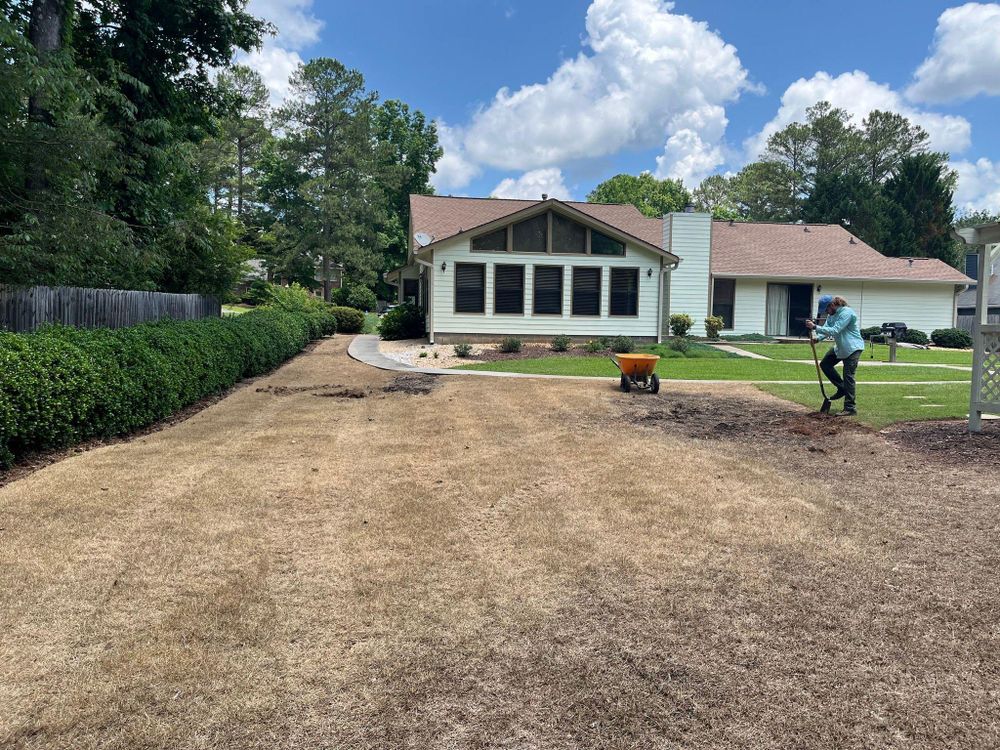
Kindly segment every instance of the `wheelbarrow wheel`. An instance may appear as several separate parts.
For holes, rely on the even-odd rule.
[[[660,379],[657,373],[652,373],[650,380],[650,387],[649,389],[652,394],[658,393],[660,388]]]
[[[628,377],[623,374],[620,381],[620,387],[623,392],[628,393],[631,391],[631,383]]]

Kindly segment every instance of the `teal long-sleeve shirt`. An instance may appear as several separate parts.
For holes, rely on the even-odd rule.
[[[850,307],[845,306],[840,308],[826,319],[825,325],[816,327],[815,331],[819,339],[833,338],[837,357],[842,359],[846,358],[856,351],[864,351],[864,341],[860,333],[857,315]]]

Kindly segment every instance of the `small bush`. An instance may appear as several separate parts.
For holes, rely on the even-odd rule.
[[[945,329],[937,329],[931,332],[931,339],[936,346],[946,348],[961,349],[970,348],[974,345],[972,337],[966,330],[955,328],[949,328]]]
[[[882,330],[880,326],[874,326],[865,328],[860,331],[863,340],[868,341],[874,336],[881,336]]]
[[[340,306],[333,306],[330,308],[337,321],[337,329],[339,333],[352,334],[360,333],[364,330],[365,322],[365,314],[358,309],[352,307]]]
[[[724,325],[724,320],[719,316],[709,316],[704,320],[707,336],[712,339],[717,339]]]
[[[901,342],[926,346],[930,340],[926,333],[918,329],[908,329],[906,333],[899,339]]]
[[[634,351],[635,347],[635,343],[630,337],[624,336],[618,336],[611,341],[610,348],[613,353],[630,353]]]
[[[421,351],[418,356],[420,357],[418,358],[426,358],[428,355],[427,351]]]
[[[551,351],[562,352],[568,351],[571,344],[571,338],[566,335],[557,335],[552,340],[550,344]]]
[[[522,347],[522,341],[515,337],[506,337],[501,340],[498,348],[500,352],[507,353],[517,353],[521,351]]]
[[[433,358],[438,359],[440,355],[438,351],[436,349],[433,353]]]
[[[672,350],[685,355],[688,352],[690,344],[686,337],[678,337],[671,340],[668,345]]]
[[[378,328],[380,337],[385,340],[394,340],[420,338],[425,335],[425,320],[423,312],[415,305],[411,303],[404,303],[387,312],[379,321]]]
[[[454,345],[454,351],[456,357],[463,358],[468,358],[472,352],[472,348],[471,344],[465,342]]]
[[[608,349],[600,339],[597,339],[588,341],[584,348],[586,352],[591,353],[598,353]]]
[[[693,320],[689,314],[672,314],[669,319],[670,327],[673,336],[678,337],[683,337],[687,336],[689,331],[693,324]]]
[[[272,301],[272,291],[278,287],[272,283],[262,280],[256,280],[251,282],[248,288],[243,294],[241,299],[245,304],[256,305],[265,305]]]
[[[377,299],[375,293],[367,287],[357,284],[348,284],[341,288],[334,290],[331,294],[331,301],[338,306],[350,307],[367,312],[374,310],[377,305]]]

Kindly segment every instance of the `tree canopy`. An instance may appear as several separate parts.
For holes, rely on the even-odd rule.
[[[657,179],[648,171],[637,176],[626,174],[619,174],[597,185],[587,196],[587,201],[597,203],[630,203],[646,216],[659,217],[666,213],[682,210],[692,197],[680,180],[668,179]]]
[[[270,26],[247,12],[245,0],[0,0],[0,255],[0,276],[5,282],[115,287],[222,294],[232,287],[248,257],[263,257],[272,274],[316,286],[317,271],[338,264],[354,282],[373,286],[380,272],[397,263],[405,251],[409,192],[431,192],[429,178],[441,153],[433,123],[401,101],[378,102],[377,93],[366,91],[362,75],[329,58],[310,61],[293,73],[291,98],[277,112],[270,109],[268,91],[257,72],[233,63],[235,52],[256,49]]]

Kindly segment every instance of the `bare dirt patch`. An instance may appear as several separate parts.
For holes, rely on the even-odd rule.
[[[382,392],[389,394],[399,393],[411,395],[426,395],[432,392],[439,384],[438,376],[421,373],[407,374],[398,376],[382,387]]]

